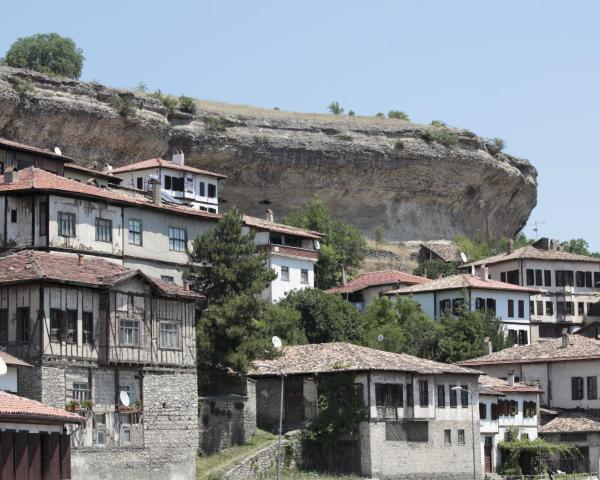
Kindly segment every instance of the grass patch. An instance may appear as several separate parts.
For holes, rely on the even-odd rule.
[[[282,471],[282,478],[289,480],[309,480],[313,479],[324,480],[357,480],[362,477],[347,475],[337,475],[320,473],[316,472],[306,471],[302,471],[294,469],[286,469]],[[275,478],[275,474],[274,470],[271,476],[270,474],[267,478]]]
[[[224,132],[226,129],[226,122],[223,118],[217,117],[206,117],[204,120],[208,130],[212,132]]]
[[[254,451],[264,448],[277,439],[277,436],[269,432],[257,430],[257,433],[252,437],[251,441],[243,445],[237,445],[215,454],[197,457],[197,480],[209,480],[218,478],[220,473],[224,473],[249,455]]]

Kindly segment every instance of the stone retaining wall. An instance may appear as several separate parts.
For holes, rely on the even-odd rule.
[[[226,473],[223,477],[224,480],[259,480],[266,479],[276,466],[277,448],[277,440],[270,445],[247,457]],[[282,468],[287,468],[295,466],[300,456],[299,443],[299,439],[283,439],[281,448],[282,456]]]

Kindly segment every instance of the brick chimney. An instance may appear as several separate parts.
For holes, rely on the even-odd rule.
[[[179,150],[174,153],[173,153],[171,161],[175,164],[183,166],[184,164],[185,159],[184,158],[184,154],[182,150]]]
[[[183,286],[185,291],[189,291],[190,289],[190,282],[186,280],[186,281],[183,282]]]

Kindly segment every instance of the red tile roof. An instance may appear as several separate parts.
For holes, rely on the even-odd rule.
[[[529,292],[533,293],[538,292],[538,290],[526,287],[488,279],[484,280],[478,276],[467,274],[459,274],[432,280],[426,283],[402,288],[384,293],[387,295],[401,295],[414,293],[429,292],[444,290],[450,290],[468,288],[508,291],[525,292]]]
[[[112,173],[121,173],[156,168],[165,168],[199,174],[208,176],[212,176],[221,179],[228,178],[224,175],[184,165],[180,165],[161,158],[153,158],[131,164],[126,165],[112,169]]]
[[[76,161],[72,158],[64,155],[59,155],[50,150],[36,147],[6,139],[7,138],[0,138],[0,147],[3,146],[10,148],[12,148],[30,153],[33,153],[53,158],[62,161],[67,162]]]
[[[59,423],[67,422],[68,423],[79,423],[84,421],[83,417],[57,408],[51,407],[39,402],[12,394],[6,392],[0,391],[0,417],[16,417],[15,420],[19,418],[26,419],[53,420]]]
[[[8,366],[27,367],[32,367],[32,365],[18,358],[3,351],[0,351],[0,357]]]
[[[194,298],[201,296],[197,293],[173,284],[167,284],[161,280],[149,277],[141,272],[125,268],[118,264],[101,258],[83,258],[80,265],[78,255],[44,252],[32,250],[23,250],[23,251],[0,258],[0,285],[18,284],[23,282],[45,280],[94,287],[108,287],[139,274],[146,279],[164,295]]]
[[[369,272],[360,275],[345,285],[338,287],[326,290],[326,293],[352,293],[369,287],[387,285],[395,285],[404,284],[408,285],[421,284],[431,281],[430,279],[395,270],[385,270],[383,271]]]

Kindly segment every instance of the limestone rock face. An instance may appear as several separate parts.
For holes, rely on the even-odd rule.
[[[463,130],[451,130],[456,142],[446,146],[427,138],[428,127],[394,119],[295,113],[203,101],[197,101],[197,113],[169,112],[160,101],[143,93],[108,88],[99,84],[46,76],[30,71],[0,67],[0,136],[45,148],[60,146],[65,155],[81,159],[82,164],[90,165],[93,161],[108,162],[116,166],[156,156],[168,158],[173,150],[184,149],[187,164],[226,174],[220,195],[224,201],[222,208],[237,204],[245,213],[262,216],[267,207],[275,211],[276,221],[301,206],[315,194],[323,198],[334,213],[352,223],[369,236],[377,225],[384,226],[386,239],[396,240],[453,238],[456,234],[488,233],[494,236],[511,236],[524,225],[537,201],[537,171],[527,160],[501,153],[492,143]]]

